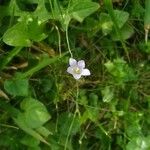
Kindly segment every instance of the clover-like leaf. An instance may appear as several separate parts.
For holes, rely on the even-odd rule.
[[[40,127],[50,119],[51,117],[46,108],[41,102],[35,99],[31,98],[26,98],[26,100],[25,98],[21,104],[21,108],[26,112],[24,112],[25,120],[26,124],[31,128],[38,128]]]

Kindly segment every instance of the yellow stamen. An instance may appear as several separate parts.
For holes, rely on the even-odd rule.
[[[80,69],[77,67],[73,69],[74,71],[74,73],[79,74],[81,73]]]

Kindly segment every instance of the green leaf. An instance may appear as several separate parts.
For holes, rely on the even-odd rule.
[[[27,98],[23,100],[21,104],[21,107],[25,112],[24,111],[25,121],[28,127],[33,128],[38,128],[40,127],[50,119],[51,117],[46,108],[41,102],[35,99],[31,98]]]
[[[37,128],[36,131],[42,135],[43,137],[47,137],[51,134],[52,134],[49,130],[42,126],[42,127]]]
[[[81,2],[80,0],[76,0],[74,1],[73,1],[69,4],[67,9],[62,7],[58,2],[59,1],[54,1],[52,4],[53,8],[52,6],[52,11],[51,18],[54,19],[58,20],[61,24],[64,31],[68,28],[69,23],[71,19],[74,19],[80,22],[81,22],[88,16],[94,12],[99,8],[99,4],[94,2],[92,2],[89,0],[84,0]]]
[[[131,138],[136,137],[142,135],[141,127],[137,121],[137,119],[135,118],[131,118],[135,120],[135,123],[133,123],[129,125],[128,126],[126,130],[126,132],[129,138],[130,137]]]
[[[139,47],[142,52],[150,54],[150,42],[144,43],[146,42],[141,42],[140,44],[139,42]]]
[[[22,15],[19,19],[19,22],[15,25],[10,28],[4,33],[3,37],[3,41],[7,44],[13,46],[23,46],[27,47],[31,46],[32,42],[33,41],[38,42],[46,38],[47,36],[44,32],[44,28],[45,24],[43,22],[43,24],[36,18],[29,14],[24,14],[26,15]]]
[[[77,21],[81,22],[88,16],[94,12],[99,8],[99,4],[97,3],[86,0],[82,1],[81,3],[81,1],[77,1],[73,3],[71,3],[73,4],[69,7],[68,12],[72,19],[73,18],[77,20]]]
[[[23,22],[19,22],[15,25],[7,30],[4,34],[3,37],[3,41],[7,44],[11,46],[31,46],[31,42],[28,36],[26,25],[24,21]]]
[[[88,98],[87,98],[85,90],[83,90],[81,89],[79,93],[78,103],[80,103],[80,105],[86,106],[88,103]]]
[[[33,14],[34,17],[39,19],[37,20],[41,23],[45,22],[50,19],[50,14],[45,7],[45,1],[41,0],[39,0],[38,6],[37,7]]]
[[[10,94],[14,96],[27,96],[28,94],[28,90],[29,86],[28,81],[27,79],[13,79],[11,80],[6,80],[4,83],[4,87],[6,91]]]
[[[102,91],[103,98],[103,102],[109,102],[113,99],[114,95],[114,93],[113,89],[112,89],[108,86],[106,86]]]
[[[26,125],[26,123],[24,119],[24,114],[20,113],[19,113],[17,118],[13,118],[16,124],[23,130],[27,133],[32,136],[38,140],[39,140],[44,143],[48,145],[50,144],[38,133]]]
[[[132,10],[131,15],[132,16],[136,18],[140,19],[142,15],[143,17],[145,10],[143,7],[143,6],[140,1],[133,1],[132,3],[132,7],[133,5],[131,12]]]
[[[131,149],[138,150],[149,150],[150,148],[150,139],[149,141],[150,136],[146,137],[142,136],[139,136],[134,138],[126,145],[126,149],[129,150],[133,150]]]
[[[18,2],[13,0],[11,0],[9,4],[9,12],[11,17],[11,15],[18,16],[22,16],[28,13],[29,12],[26,12],[20,9],[18,5]]]
[[[88,118],[94,122],[97,122],[99,114],[99,109],[93,108],[91,108],[87,107],[86,110],[85,114],[89,117]]]
[[[27,30],[28,34],[29,39],[30,39],[37,42],[41,41],[47,37],[47,35],[43,32],[44,26],[44,24],[39,23],[38,19],[34,19],[34,17],[30,22],[29,21],[27,26],[28,28],[28,32]]]
[[[28,146],[33,147],[37,147],[40,143],[40,141],[36,139],[29,135],[27,135],[23,137],[23,140],[22,138],[20,142],[25,145]]]
[[[125,24],[120,30],[120,32],[122,36],[122,40],[124,40],[128,39],[134,34],[134,30],[133,30],[132,26],[128,25],[130,24]],[[120,39],[120,38],[114,30],[111,34],[113,40],[115,41],[119,41]]]
[[[129,17],[129,13],[124,11],[118,10],[114,10],[114,16],[118,25],[119,28],[123,27],[123,26],[127,21]]]
[[[134,73],[133,69],[129,67],[127,63],[123,59],[119,58],[118,59],[114,59],[114,61],[113,62],[109,61],[106,63],[105,64],[106,67],[108,71],[114,78],[115,82],[121,83],[129,81],[136,80],[137,78],[135,74]]]
[[[99,99],[98,95],[94,93],[90,93],[89,97],[90,101],[90,105],[96,107],[98,106],[98,99]]]
[[[106,35],[110,33],[112,31],[113,23],[110,16],[109,15],[105,13],[101,13],[100,16],[100,22],[103,34]]]
[[[89,119],[94,122],[97,122],[99,114],[99,110],[98,107],[86,107],[86,111],[85,111],[80,119],[80,124],[84,124],[87,120],[88,119]]]

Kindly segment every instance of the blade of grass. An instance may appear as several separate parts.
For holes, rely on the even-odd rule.
[[[145,0],[145,11],[144,22],[145,36],[145,41],[147,44],[149,29],[150,31],[150,0]]]
[[[19,110],[12,106],[8,103],[2,100],[0,100],[0,109],[4,110],[7,114],[8,113],[11,117],[16,117],[19,111]]]
[[[19,79],[28,78],[26,77],[31,76],[38,71],[47,66],[57,61],[59,61],[57,60],[65,56],[68,52],[64,53],[61,57],[59,56],[57,56],[53,58],[46,58],[41,61],[41,63],[40,61],[38,65],[32,68],[24,73],[21,74],[21,76],[19,76]],[[18,79],[18,76],[17,77]]]
[[[15,8],[16,10],[15,6],[16,8],[16,2],[13,0],[11,0],[10,5],[12,8],[12,10],[11,15],[12,13],[9,23],[9,28],[12,26],[14,19]]]
[[[113,7],[112,0],[104,0],[104,3],[109,14],[114,24],[115,30],[117,34],[120,39],[122,46],[125,52],[129,62],[130,62],[130,58],[128,52],[128,50],[126,46],[122,37],[122,33],[121,33],[116,19],[114,13]]]
[[[4,57],[0,63],[0,70],[4,69],[4,68],[13,58],[15,56],[21,51],[23,47],[15,47],[12,51],[8,53],[8,55]]]
[[[13,119],[16,124],[24,131],[38,140],[48,145],[49,146],[51,145],[38,133],[32,129],[26,126],[24,122],[22,120],[16,119],[15,118]]]

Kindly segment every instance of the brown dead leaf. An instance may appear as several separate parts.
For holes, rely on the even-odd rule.
[[[9,100],[9,98],[0,88],[0,97],[2,97],[8,100]]]

